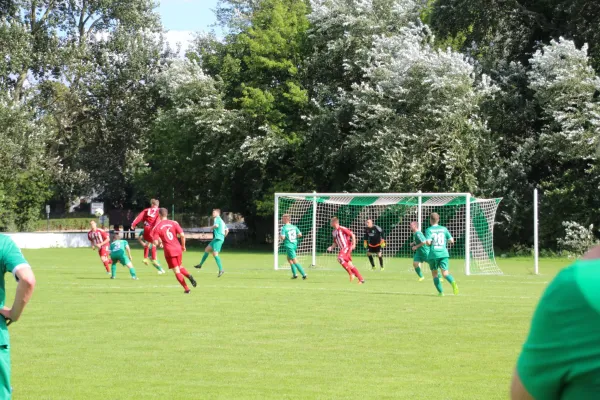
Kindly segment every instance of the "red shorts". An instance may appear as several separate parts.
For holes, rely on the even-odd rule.
[[[104,257],[109,255],[109,246],[107,245],[105,245],[99,248],[99,255],[100,257]]]
[[[343,264],[347,262],[351,262],[352,260],[352,251],[351,249],[347,249],[339,252],[338,257],[338,262],[341,264]]]
[[[181,267],[182,265],[182,254],[176,255],[174,256],[165,254],[165,258],[169,269],[173,269],[177,267]]]
[[[153,243],[153,238],[151,234],[152,230],[152,228],[148,226],[145,226],[144,229],[143,234],[143,238],[146,242],[151,243]]]

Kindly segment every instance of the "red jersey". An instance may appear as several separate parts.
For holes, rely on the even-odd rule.
[[[333,234],[335,241],[341,252],[346,252],[352,250],[352,231],[345,227],[339,226],[338,229],[334,229]]]
[[[151,207],[142,211],[136,218],[132,223],[132,227],[136,227],[139,223],[144,222],[144,228],[148,227],[153,228],[159,219],[159,207]]]
[[[183,233],[183,231],[179,224],[175,221],[167,220],[162,220],[157,223],[154,228],[152,234],[153,238],[156,240],[160,239],[163,243],[165,255],[170,257],[180,255],[182,252],[182,248],[177,235]]]
[[[98,246],[105,241],[109,237],[108,233],[100,229],[96,229],[96,231],[95,232],[91,230],[88,233],[88,238],[94,245]]]

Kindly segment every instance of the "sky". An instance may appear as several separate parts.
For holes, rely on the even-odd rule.
[[[160,4],[157,10],[161,17],[164,28],[168,31],[167,38],[171,44],[180,43],[184,52],[188,41],[194,33],[203,31],[207,32],[214,28],[209,27],[217,21],[214,12],[218,0],[159,0]]]

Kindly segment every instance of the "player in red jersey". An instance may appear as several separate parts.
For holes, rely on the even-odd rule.
[[[365,282],[359,271],[352,263],[352,252],[356,247],[356,237],[354,233],[347,228],[340,226],[338,217],[333,217],[331,220],[331,227],[334,228],[333,234],[334,240],[332,246],[328,248],[328,251],[332,251],[337,247],[339,248],[338,261],[348,273],[350,277],[350,282],[352,282],[356,276],[359,280],[358,284],[363,284]]]
[[[164,274],[165,272],[160,265],[157,256],[157,251],[156,246],[153,245],[152,231],[159,219],[159,201],[156,199],[151,199],[151,207],[144,210],[140,213],[132,223],[131,229],[135,231],[136,226],[142,222],[144,225],[143,235],[137,239],[144,248],[144,257],[143,261],[147,266],[149,263],[148,257],[151,250],[151,257],[153,266],[156,268],[159,274]]]
[[[186,294],[191,292],[185,281],[184,277],[189,280],[193,287],[197,287],[197,282],[182,265],[182,253],[186,251],[185,242],[185,237],[183,231],[178,223],[167,219],[168,215],[168,210],[162,207],[159,211],[160,220],[154,227],[152,233],[154,246],[164,246],[164,255],[167,263],[170,270],[173,270],[178,281],[183,287]]]
[[[91,230],[88,233],[88,239],[92,245],[92,250],[96,250],[98,248],[100,257],[105,267],[107,273],[110,274],[111,268],[112,263],[109,256],[109,251],[110,239],[108,233],[102,229],[98,229],[96,222],[92,220],[90,223]]]

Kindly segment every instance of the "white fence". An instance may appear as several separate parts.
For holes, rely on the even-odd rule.
[[[90,243],[87,237],[87,232],[73,232],[55,233],[50,232],[46,233],[6,233],[6,235],[12,238],[20,249],[63,248],[89,247]]]

